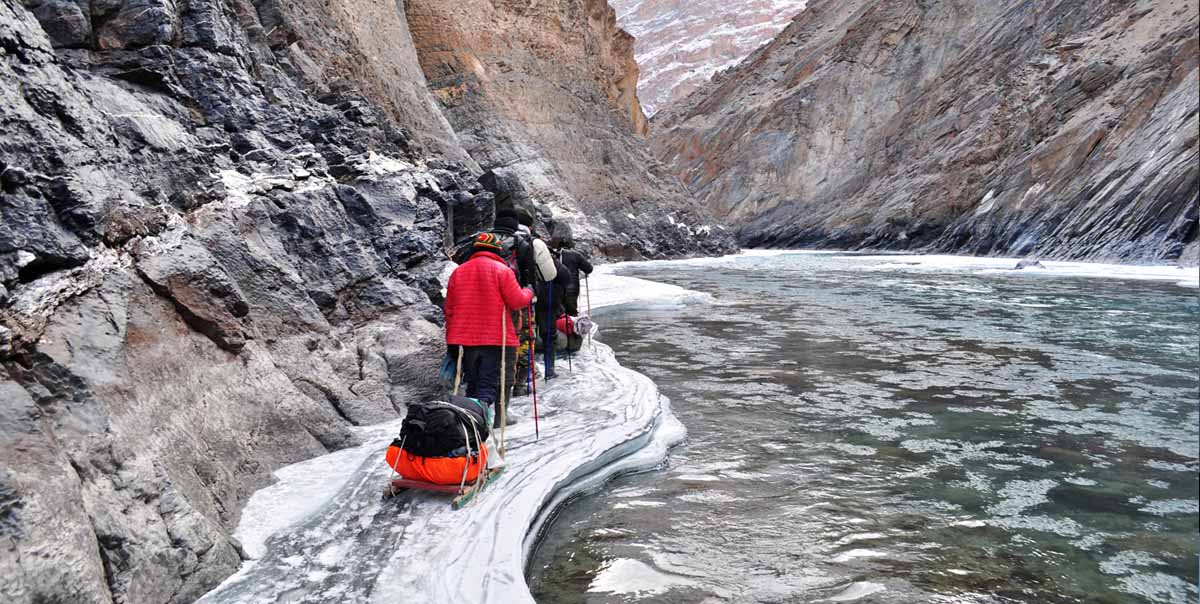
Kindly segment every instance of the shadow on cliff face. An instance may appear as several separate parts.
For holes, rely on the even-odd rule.
[[[0,6],[0,92],[5,135],[0,140],[0,397],[0,564],[6,571],[1,593],[6,602],[191,602],[237,568],[243,556],[229,534],[249,493],[268,482],[273,468],[355,443],[348,426],[394,418],[409,401],[431,395],[441,340],[440,273],[446,206],[490,204],[468,165],[427,158],[422,144],[394,122],[393,117],[343,83],[312,84],[320,75],[286,29],[266,27],[274,13],[246,2],[164,2],[84,3],[4,0]]]
[[[563,38],[566,54],[600,53],[598,79],[579,77],[575,64],[519,49],[521,74],[473,101],[519,100],[529,82],[545,87],[556,120],[546,128],[485,103],[460,112],[430,91],[419,61],[437,54],[413,42],[405,12],[429,15],[404,3],[255,0],[0,1],[0,122],[0,365],[0,530],[5,602],[191,602],[237,568],[243,556],[230,534],[244,501],[279,466],[354,443],[348,426],[394,418],[412,400],[432,395],[442,339],[439,274],[444,264],[443,244],[489,224],[495,200],[476,178],[483,166],[503,172],[596,252],[624,258],[729,251],[733,243],[650,156],[635,133],[645,130],[633,90],[632,39],[618,29],[606,2],[588,0],[586,14],[587,39]],[[542,27],[565,3],[527,14],[516,5],[500,3],[526,26]],[[451,39],[468,50],[478,39]]]
[[[670,256],[730,253],[737,248],[734,239],[716,226],[716,220],[651,153],[645,138],[647,124],[636,95],[638,68],[633,56],[633,38],[618,27],[615,12],[605,0],[556,0],[532,4],[524,0],[405,0],[404,4],[418,58],[439,106],[465,149],[482,168],[494,171],[503,180],[519,181],[521,191],[571,227],[581,247],[616,258],[662,258]]]
[[[896,249],[1138,262],[1188,261],[1199,253],[1196,206],[1200,201],[1200,160],[1197,153],[1200,10],[1193,1],[1169,0],[1150,2],[892,2],[858,0],[836,4],[812,2],[782,34],[687,98],[655,116],[657,152],[709,206],[726,213],[747,245]]]

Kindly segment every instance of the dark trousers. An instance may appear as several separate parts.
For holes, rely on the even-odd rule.
[[[545,376],[550,377],[555,376],[554,366],[555,364],[555,348],[557,337],[557,330],[555,324],[555,318],[552,313],[543,303],[538,310],[538,317],[539,329],[543,342],[543,348],[540,352],[545,363]]]
[[[477,399],[488,404],[494,404],[499,400],[501,347],[497,346],[468,346],[463,348],[462,368],[463,374],[462,380],[467,384],[466,391],[466,396]],[[448,346],[448,353],[456,363],[460,346]]]
[[[573,293],[575,294],[569,293],[565,296],[563,301],[564,307],[564,312],[568,315],[575,317],[579,316],[578,303],[578,292]]]

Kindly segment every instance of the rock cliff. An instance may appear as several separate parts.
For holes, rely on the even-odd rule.
[[[742,241],[749,245],[863,247],[1134,261],[1161,261],[1195,257],[1197,248],[1198,154],[1198,6],[1185,0],[1074,2],[939,0],[934,2],[853,0],[848,2],[814,2],[776,39],[654,121],[656,149],[701,199],[738,227]]]
[[[619,25],[636,38],[635,53],[641,72],[638,87],[638,95],[647,114],[653,116],[657,111],[667,108],[707,82],[715,73],[737,65],[749,54],[778,34],[806,4],[805,0],[612,0],[611,4],[617,12]]]
[[[723,252],[732,249],[732,239],[714,224],[710,213],[698,209],[688,191],[656,161],[642,137],[647,126],[635,92],[639,73],[632,52],[633,39],[617,27],[614,10],[603,0],[566,0],[531,3],[525,0],[408,0],[408,18],[423,70],[460,142],[476,162],[506,179],[520,181],[520,197],[544,206],[575,230],[576,237],[598,246],[605,254],[615,257],[661,257],[672,252]]]
[[[563,173],[549,171],[528,187],[512,170],[484,174],[475,158],[504,143],[468,130],[467,144],[425,81],[403,3],[335,0],[0,0],[0,432],[0,600],[7,602],[191,602],[236,569],[244,556],[230,535],[245,499],[280,466],[354,443],[350,425],[393,419],[409,401],[432,395],[441,342],[440,284],[447,213],[459,207],[459,234],[489,222],[493,201],[483,183],[533,189],[562,182]],[[580,225],[616,207],[638,208],[648,218],[620,253],[666,255],[703,249],[668,217],[693,215],[698,225],[708,212],[691,210],[678,183],[643,198],[608,202],[602,189],[647,181],[632,173],[603,176],[648,154],[633,134],[604,132],[605,127],[638,128],[627,37],[615,29],[600,3],[589,7],[590,38],[554,29],[542,40],[601,53],[616,79],[594,81],[595,97],[572,89],[570,103],[546,106],[567,113],[526,143],[542,158],[558,124],[580,123],[574,135],[619,159],[588,174],[591,197],[576,199]],[[526,69],[557,57],[525,38]],[[589,231],[599,239],[621,225],[606,223]]]
[[[237,568],[242,558],[229,533],[249,492],[269,481],[272,468],[353,443],[348,425],[395,417],[406,401],[433,393],[430,363],[440,345],[437,273],[441,270],[444,197],[481,192],[466,166],[434,169],[424,164],[419,141],[406,135],[389,114],[400,117],[404,103],[373,104],[353,86],[339,85],[286,29],[272,25],[271,4],[200,2],[31,2],[29,10],[12,0],[0,1],[0,98],[4,135],[0,143],[0,460],[0,561],[5,577],[0,593],[5,602],[190,602]],[[418,99],[423,91],[410,87],[402,93]]]

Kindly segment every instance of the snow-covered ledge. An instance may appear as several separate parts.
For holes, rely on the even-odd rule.
[[[514,399],[511,409],[521,421],[508,429],[508,469],[464,510],[451,511],[448,497],[416,492],[382,502],[380,495],[390,476],[381,453],[398,431],[399,422],[360,429],[365,445],[286,467],[276,472],[279,482],[256,493],[248,503],[236,532],[250,558],[240,571],[200,601],[206,603],[277,602],[533,603],[523,572],[540,532],[557,507],[579,494],[599,487],[615,475],[654,467],[665,458],[668,448],[685,438],[685,430],[672,413],[668,402],[647,377],[618,365],[609,347],[597,342],[575,357],[573,374],[559,366],[560,378],[539,389],[541,440],[535,442],[531,398]],[[603,266],[590,280],[592,311],[619,304],[684,302],[704,296],[678,287],[615,275]]]

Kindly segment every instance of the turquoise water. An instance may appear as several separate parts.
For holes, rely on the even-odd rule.
[[[690,433],[659,471],[617,479],[600,493],[578,499],[558,514],[529,565],[530,583],[539,602],[728,602],[1197,603],[1198,475],[1200,468],[1200,308],[1195,291],[1171,283],[1006,275],[967,270],[927,271],[848,255],[745,257],[713,264],[665,263],[629,266],[621,272],[714,294],[713,304],[623,307],[600,317],[603,340],[614,347],[622,363],[654,378]]]

